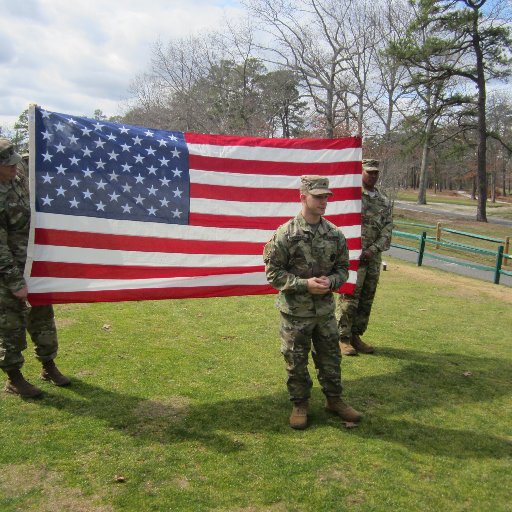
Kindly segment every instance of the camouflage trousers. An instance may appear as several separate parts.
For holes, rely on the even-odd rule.
[[[308,356],[311,351],[317,374],[318,380],[325,395],[329,397],[340,397],[342,390],[340,363],[341,359],[336,322],[334,314],[318,317],[298,317],[281,313],[280,335],[282,342],[281,351],[285,359],[288,376],[287,385],[290,400],[296,402],[307,400],[311,395],[312,381],[308,369]]]
[[[368,326],[371,311],[380,275],[380,270],[382,258],[380,252],[366,264],[360,265],[357,274],[357,279],[355,291],[353,295],[341,294],[337,302],[336,313],[338,321],[338,330],[340,338],[348,338],[353,334],[362,335],[366,330]]]
[[[0,286],[0,369],[6,372],[12,370],[21,368],[25,360],[21,352],[27,348],[26,331],[28,331],[35,346],[36,358],[42,362],[51,360],[56,357],[58,346],[57,336],[52,305],[46,306],[28,307],[24,301],[18,299],[4,286]]]

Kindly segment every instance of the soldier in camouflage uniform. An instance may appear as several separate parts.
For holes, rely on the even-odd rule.
[[[341,359],[334,308],[333,290],[337,289],[347,280],[349,260],[345,238],[333,224],[322,218],[330,195],[328,178],[318,176],[302,176],[300,195],[302,207],[298,215],[278,228],[264,249],[267,281],[279,291],[276,304],[281,314],[280,332],[282,343],[281,351],[286,362],[288,376],[287,385],[290,399],[293,403],[290,424],[291,428],[302,429],[307,427],[308,402],[312,386],[312,381],[307,368],[309,353],[313,344],[312,355],[319,381],[326,398],[326,409],[337,414],[345,421],[358,422],[363,416],[341,400],[342,389],[340,364]]]
[[[341,351],[343,355],[356,355],[360,353],[374,353],[374,348],[366,343],[360,338],[367,329],[371,310],[379,278],[382,258],[381,253],[390,247],[393,224],[390,200],[380,191],[375,187],[379,174],[379,160],[367,159],[362,161],[363,167],[362,179],[363,183],[362,196],[362,250],[357,277],[356,289],[353,295],[340,295],[337,308],[338,324]]]
[[[30,206],[27,180],[23,173],[23,169],[17,167],[21,162],[21,157],[14,150],[12,143],[8,139],[0,138],[0,367],[8,376],[5,391],[25,397],[33,398],[41,395],[42,391],[25,380],[20,370],[24,362],[22,352],[26,347],[26,331],[27,329],[35,345],[36,356],[43,366],[41,377],[60,386],[69,384],[70,380],[60,373],[54,362],[58,348],[57,337],[52,306],[41,306],[30,308],[26,302],[28,290],[23,275],[26,258],[30,221]]]

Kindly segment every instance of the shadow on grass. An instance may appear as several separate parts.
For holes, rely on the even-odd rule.
[[[482,413],[487,406],[489,410],[488,418],[492,418],[496,413],[491,400],[511,394],[510,378],[510,362],[506,359],[481,356],[477,357],[451,353],[435,353],[387,347],[380,347],[374,355],[364,357],[377,358],[387,358],[402,361],[401,368],[393,373],[378,375],[352,380],[347,387],[349,392],[355,392],[363,401],[365,397],[375,398],[382,406],[380,410],[390,414],[426,409],[455,407],[478,403]]]
[[[492,358],[477,358],[455,354],[437,354],[381,347],[375,357],[387,357],[406,361],[398,372],[353,380],[348,383],[349,402],[367,413],[360,427],[343,433],[367,439],[378,439],[402,445],[415,452],[458,458],[503,458],[512,456],[512,447],[509,441],[489,434],[490,427],[481,432],[459,428],[460,424],[449,428],[424,424],[419,421],[407,419],[390,419],[391,415],[438,408],[455,408],[474,403],[484,408],[486,402],[510,393],[510,387],[505,376],[509,370],[507,362]],[[111,428],[119,430],[129,436],[151,442],[166,444],[181,442],[197,442],[221,452],[239,451],[244,449],[243,441],[237,440],[236,435],[242,433],[262,434],[271,432],[286,436],[308,435],[292,431],[287,425],[289,403],[285,392],[242,399],[203,403],[181,397],[171,397],[167,400],[150,400],[101,388],[74,378],[73,385],[63,394],[53,392],[37,403],[42,406],[58,409],[72,415],[81,415],[99,419]],[[312,402],[312,428],[329,428],[340,424],[338,420],[322,410],[321,392],[315,388]],[[464,371],[472,371],[472,377],[464,377]],[[433,419],[439,413],[433,411]]]

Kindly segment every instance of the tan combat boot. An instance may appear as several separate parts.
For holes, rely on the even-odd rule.
[[[308,401],[304,401],[302,402],[295,402],[289,420],[290,427],[296,429],[306,429],[307,427]]]
[[[42,395],[42,390],[33,385],[26,381],[19,369],[11,370],[7,372],[8,379],[6,383],[4,388],[5,392],[13,394],[18,395],[23,398],[34,398],[38,397]]]
[[[351,338],[340,338],[339,342],[341,353],[342,355],[349,356],[356,356],[357,352],[351,344],[350,339]]]
[[[361,339],[359,335],[353,334],[352,337],[351,341],[352,347],[356,349],[357,351],[365,354],[369,354],[374,353],[374,347],[371,346],[367,344]]]
[[[41,373],[41,377],[43,380],[50,381],[57,386],[66,386],[70,384],[71,380],[67,377],[62,374],[56,366],[53,360],[43,362],[43,368]]]
[[[363,415],[359,412],[345,403],[338,397],[328,397],[326,403],[325,407],[326,411],[332,412],[336,414],[345,421],[354,423],[358,423],[362,419]]]

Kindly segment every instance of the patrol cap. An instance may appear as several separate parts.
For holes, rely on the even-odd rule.
[[[9,139],[4,138],[0,138],[0,165],[9,166],[17,164],[21,161],[21,156],[15,152],[14,147],[12,143]]]
[[[334,193],[329,189],[329,182],[328,178],[322,176],[310,175],[301,176],[301,181],[300,192],[307,192],[312,195],[322,195],[326,194],[331,195]]]
[[[373,159],[363,159],[362,162],[362,166],[363,170],[370,171],[379,171],[379,160]]]

